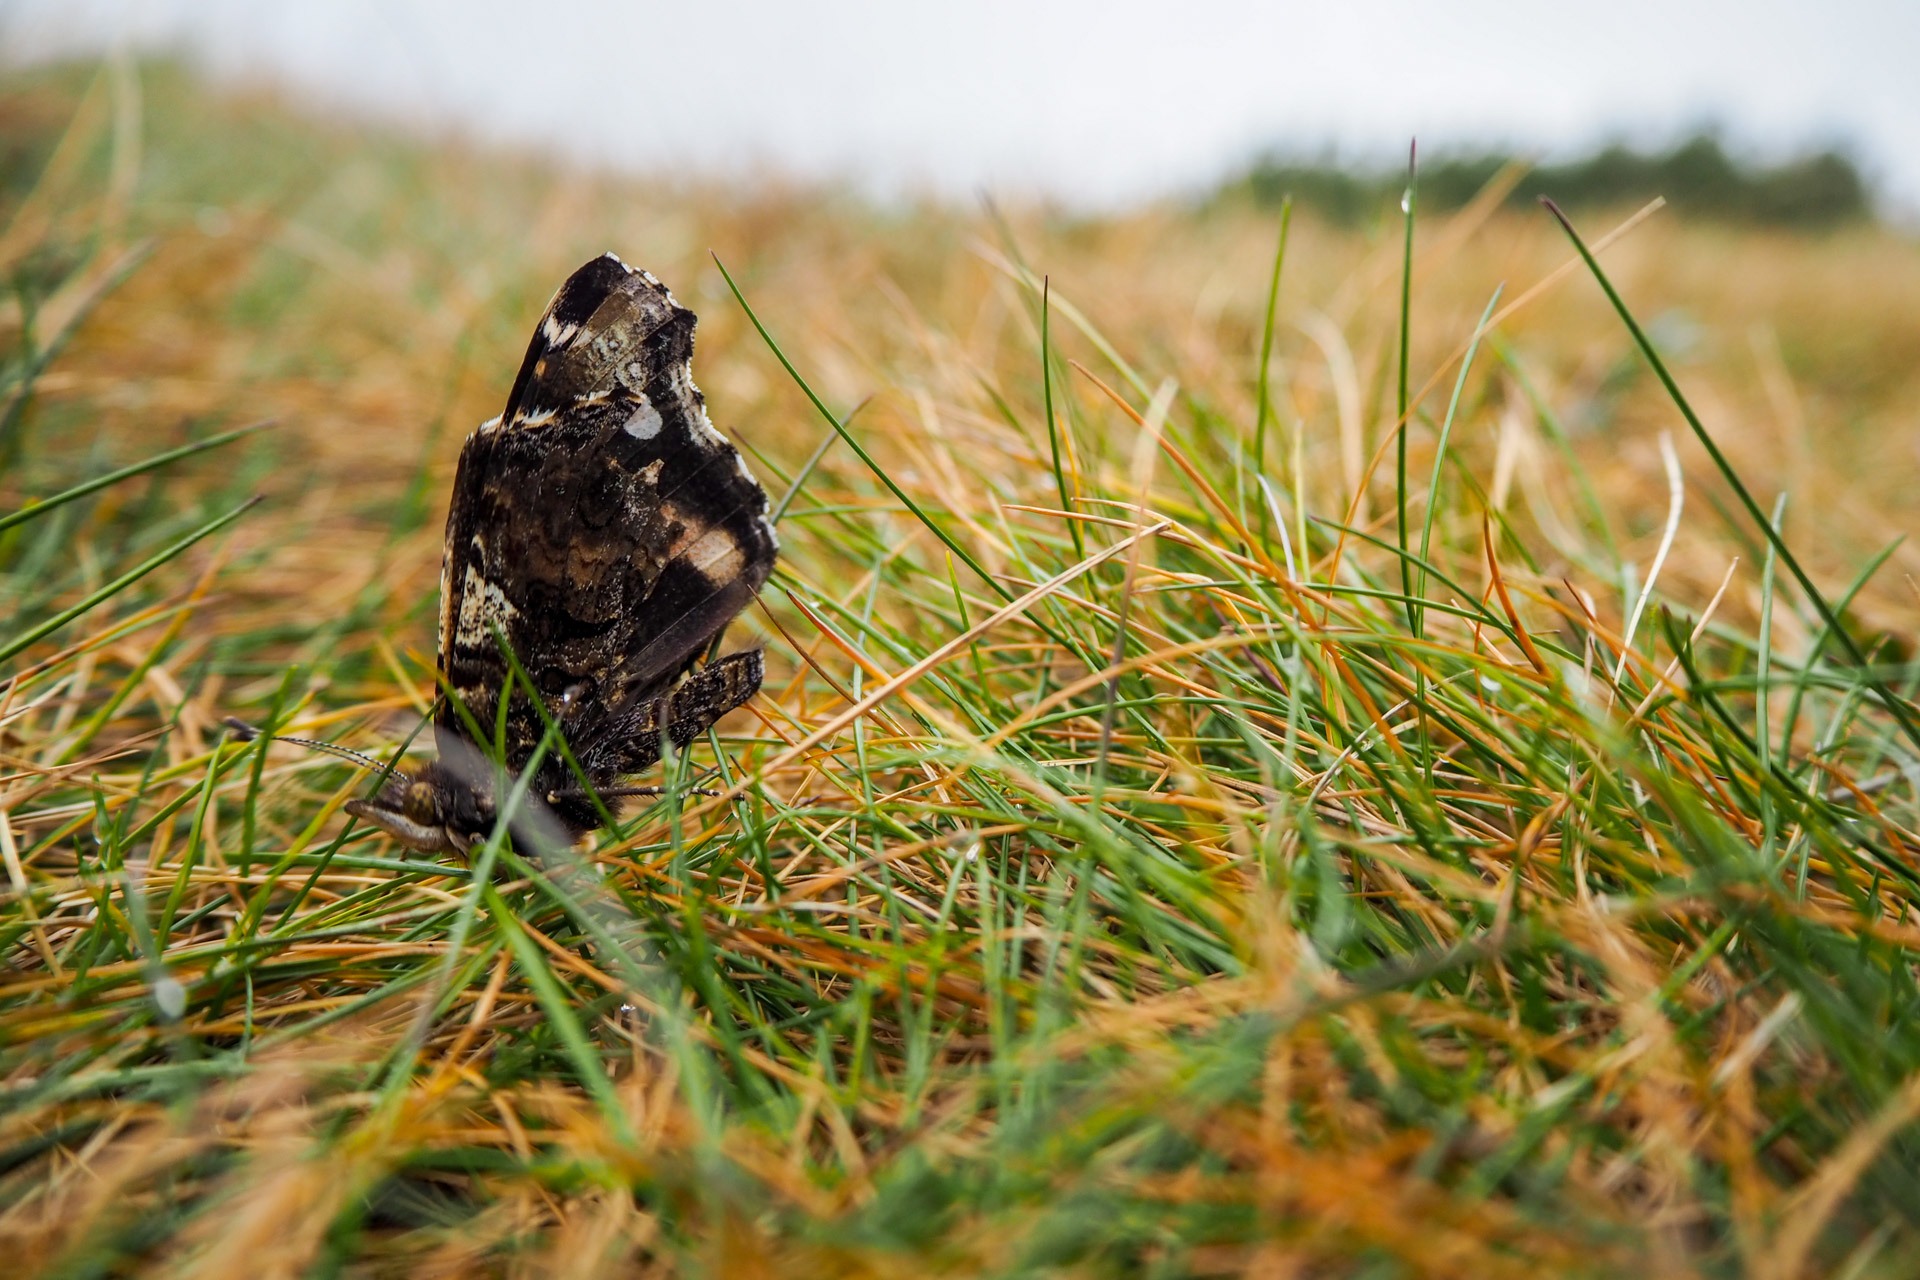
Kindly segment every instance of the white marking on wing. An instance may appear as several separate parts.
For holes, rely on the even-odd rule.
[[[492,644],[490,629],[496,624],[504,631],[518,613],[498,586],[483,579],[475,567],[469,563],[466,569],[458,618],[454,638],[456,646],[474,647]]]
[[[636,393],[636,406],[622,427],[626,433],[638,440],[650,440],[658,434],[662,426],[662,417],[646,395]]]
[[[451,586],[451,557],[447,552],[443,551],[439,588],[440,592],[440,603],[437,628],[437,650],[443,661],[446,654],[451,620],[452,599]]]
[[[671,374],[672,391],[678,400],[687,407],[690,420],[696,433],[708,443],[722,445],[730,443],[712,425],[691,376],[691,362],[687,361],[676,367]]]
[[[744,560],[737,542],[727,529],[716,527],[709,530],[685,549],[684,555],[689,564],[714,583],[730,582],[739,575]]]
[[[756,488],[760,487],[758,481],[749,468],[743,455],[736,450],[735,457],[737,470],[744,479]],[[769,541],[777,552],[779,545],[778,535],[771,522],[762,515],[756,518],[766,531]]]

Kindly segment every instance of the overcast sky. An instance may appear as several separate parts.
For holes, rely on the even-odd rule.
[[[1075,204],[1105,206],[1209,183],[1269,144],[1312,154],[1327,146],[1383,161],[1418,135],[1424,148],[1502,143],[1561,157],[1613,137],[1658,144],[1711,120],[1740,148],[1771,156],[1845,142],[1907,217],[1920,211],[1920,0],[1620,0],[1578,5],[1550,0],[1336,0],[1260,4],[1223,0],[797,0],[513,0],[0,0],[0,43],[16,59],[101,50],[122,39],[137,49],[181,51],[224,80],[273,80],[310,101],[440,129],[564,150],[588,161],[641,169],[665,165],[739,175],[770,166],[800,177],[848,177],[876,191],[1045,193]]]

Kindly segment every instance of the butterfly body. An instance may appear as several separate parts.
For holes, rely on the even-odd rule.
[[[758,592],[777,557],[765,492],[709,420],[690,369],[695,319],[657,280],[608,254],[585,265],[562,286],[539,323],[502,416],[476,429],[463,448],[451,498],[442,566],[438,664],[449,697],[435,719],[442,760],[394,780],[372,799],[347,807],[417,849],[463,850],[495,825],[495,770],[472,763],[477,756],[455,698],[489,738],[504,716],[504,758],[510,775],[526,768],[553,721],[597,793],[660,759],[663,738],[682,748],[759,689],[760,653],[737,653],[692,670],[713,641]],[[557,749],[548,750],[529,787],[575,836],[599,825],[601,812]],[[503,640],[535,686],[539,705],[514,683]]]

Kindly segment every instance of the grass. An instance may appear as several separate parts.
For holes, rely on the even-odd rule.
[[[1,335],[0,626],[0,904],[0,1238],[32,1274],[1527,1275],[1906,1275],[1920,1257],[1920,1032],[1909,546],[1920,273],[1910,242],[1871,228],[1811,241],[1617,215],[1565,232],[1487,201],[1372,243],[1312,220],[1158,208],[1094,224],[1037,211],[871,210],[827,192],[671,188],[313,123],[270,102],[215,99],[165,66],[8,76]],[[338,812],[371,779],[343,761],[225,734],[227,714],[383,755],[411,740],[430,701],[439,519],[460,434],[493,411],[545,295],[580,260],[608,246],[654,269],[702,314],[697,376],[781,508],[782,567],[734,635],[768,641],[764,694],[666,774],[672,793],[545,867],[496,837],[463,866],[414,859]]]

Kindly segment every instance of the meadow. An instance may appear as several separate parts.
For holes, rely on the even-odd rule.
[[[311,116],[270,98],[214,94],[175,67],[113,65],[0,75],[0,1224],[10,1266],[31,1275],[1907,1276],[1920,1264],[1920,727],[1914,477],[1920,458],[1920,244],[1868,222],[1814,236],[1684,219],[1663,208],[1512,209],[1509,171],[1458,210],[1383,209],[1354,227],[1229,199],[1094,217],[1029,206],[872,205],[842,191],[618,177]],[[764,692],[659,776],[666,788],[556,864],[497,836],[466,860],[414,856],[341,812],[374,778],[341,759],[231,733],[227,716],[387,758],[428,754],[441,523],[460,439],[500,408],[536,317],[568,271],[606,249],[662,277],[700,317],[694,375],[779,511],[781,566],[727,646],[766,645]]]

